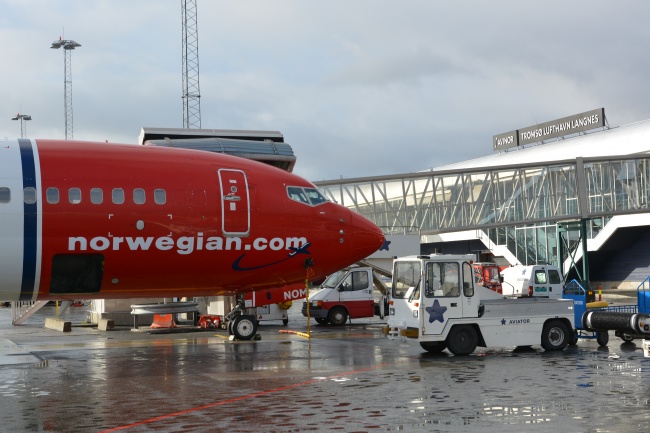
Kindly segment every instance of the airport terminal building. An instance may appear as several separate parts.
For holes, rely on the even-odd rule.
[[[502,265],[550,263],[561,266],[567,279],[579,277],[583,271],[592,287],[613,288],[635,288],[650,275],[650,120],[619,127],[608,127],[602,108],[492,137],[495,154],[416,173],[316,182],[329,198],[362,214],[390,233],[412,233],[421,235],[420,250],[412,253],[473,253],[480,261],[490,260]]]

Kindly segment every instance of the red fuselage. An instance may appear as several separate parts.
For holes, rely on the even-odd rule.
[[[49,140],[0,140],[0,237],[3,241],[0,257],[0,300],[72,299],[200,296],[232,294],[270,288],[319,278],[368,256],[382,245],[384,238],[380,229],[361,216],[325,199],[311,183],[295,175],[255,161],[209,152],[161,147]]]

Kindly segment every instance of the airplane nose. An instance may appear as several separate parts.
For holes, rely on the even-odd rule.
[[[350,251],[351,257],[355,262],[366,258],[378,250],[384,243],[385,237],[381,229],[373,223],[358,213],[350,211],[350,218],[353,236],[353,240]]]

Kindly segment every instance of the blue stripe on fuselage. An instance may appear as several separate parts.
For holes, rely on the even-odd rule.
[[[34,294],[37,254],[37,203],[30,204],[24,203],[23,263],[22,282],[19,300],[24,301],[32,300]],[[33,148],[30,140],[24,139],[19,139],[19,145],[21,158],[23,182],[23,188],[31,187],[36,189],[36,173]],[[37,201],[39,195],[37,191]]]

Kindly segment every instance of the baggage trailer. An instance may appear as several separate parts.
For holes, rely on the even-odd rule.
[[[563,299],[573,299],[575,307],[575,344],[579,338],[590,339],[596,339],[601,346],[606,346],[609,340],[608,330],[613,329],[616,336],[629,343],[635,339],[646,339],[649,333],[642,329],[635,329],[634,322],[628,326],[627,322],[636,320],[643,317],[638,315],[650,315],[650,276],[637,287],[637,304],[610,306],[599,306],[599,303],[587,303],[586,291],[577,280],[573,280],[565,286],[563,293]],[[598,312],[599,324],[603,329],[594,329],[589,323],[585,323],[585,319],[589,319],[588,312]],[[621,321],[625,321],[625,325],[620,325]]]
[[[547,350],[563,350],[572,339],[574,326],[573,301],[535,297],[527,298],[505,298],[497,293],[475,283],[472,263],[474,255],[433,255],[405,256],[394,260],[392,287],[390,291],[388,325],[384,332],[390,337],[398,335],[417,339],[424,350],[434,353],[447,349],[455,355],[468,355],[478,347],[511,347],[540,345]]]

